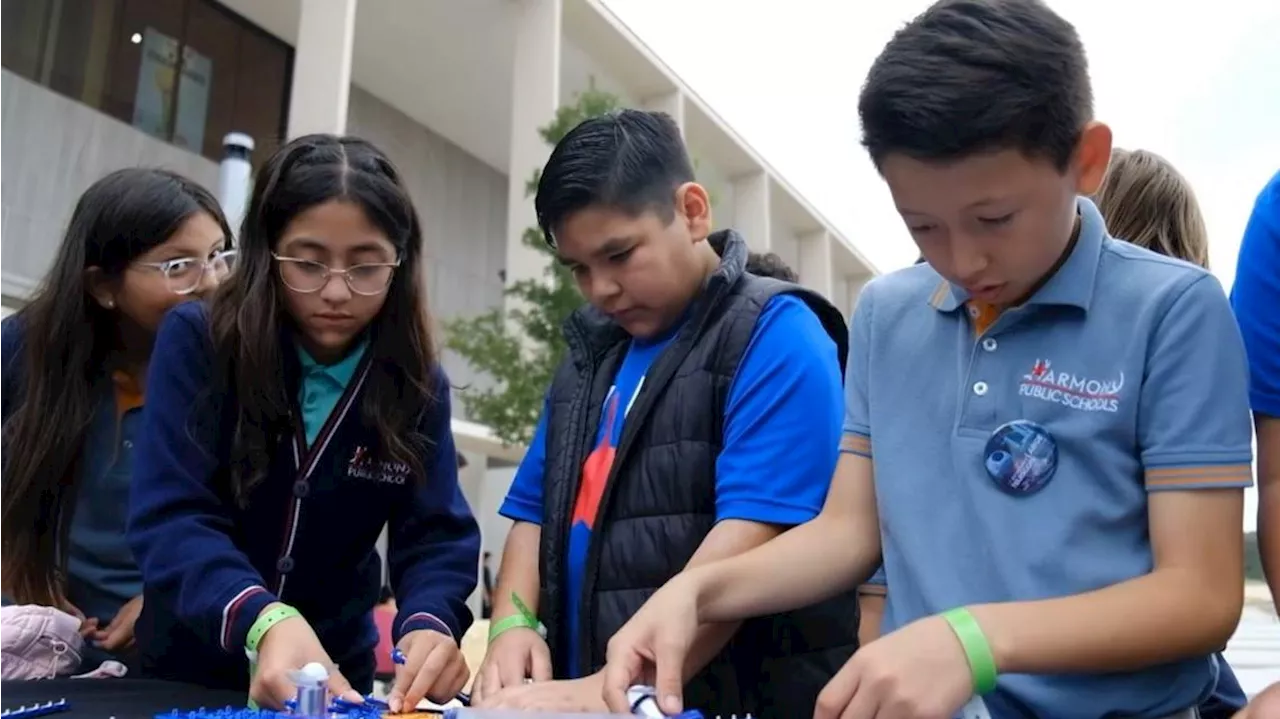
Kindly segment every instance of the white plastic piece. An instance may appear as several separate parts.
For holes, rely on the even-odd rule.
[[[666,716],[659,707],[656,697],[656,689],[651,686],[633,686],[628,689],[627,699],[632,709],[632,715],[654,719],[661,719]]]
[[[321,664],[317,662],[311,662],[304,666],[299,672],[302,677],[313,682],[326,682],[329,677],[327,669]]]

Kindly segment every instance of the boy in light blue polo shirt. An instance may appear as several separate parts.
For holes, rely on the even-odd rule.
[[[1073,27],[1038,0],[941,0],[897,33],[874,63],[859,98],[864,141],[926,262],[875,280],[865,287],[852,317],[842,457],[820,516],[743,555],[687,571],[656,594],[612,640],[605,683],[612,707],[651,663],[666,712],[678,708],[678,674],[693,628],[812,602],[866,581],[882,558],[889,583],[882,637],[858,650],[820,695],[816,717],[964,717],[1084,719],[1185,717],[1214,688],[1218,668],[1213,654],[1228,641],[1243,604],[1242,493],[1252,480],[1247,374],[1242,341],[1221,286],[1203,269],[1111,239],[1089,196],[1099,187],[1111,152],[1111,130],[1095,121],[1084,50]]]

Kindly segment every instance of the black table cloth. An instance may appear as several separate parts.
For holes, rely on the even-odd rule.
[[[247,693],[209,689],[185,684],[155,680],[122,678],[118,679],[62,679],[27,681],[3,681],[0,685],[0,708],[13,711],[21,706],[66,699],[70,707],[68,711],[49,715],[49,719],[147,719],[175,710],[189,710],[201,708],[244,707],[247,702]]]

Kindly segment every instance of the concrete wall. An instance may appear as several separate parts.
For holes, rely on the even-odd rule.
[[[506,260],[507,178],[396,109],[355,85],[351,88],[347,133],[364,137],[385,151],[402,173],[422,219],[427,250],[427,281],[432,313],[439,319],[476,315],[502,303],[503,282],[501,278]],[[466,386],[483,381],[460,359],[447,352],[443,362],[454,386]],[[455,403],[454,415],[462,416],[460,403]]]
[[[20,297],[32,290],[51,264],[76,199],[92,183],[112,170],[138,165],[163,167],[183,174],[211,188],[216,187],[217,166],[209,160],[156,139],[102,113],[4,70],[0,71],[1,143],[4,149],[0,184],[4,185],[0,203],[3,264],[3,294],[11,298]]]
[[[798,272],[801,265],[798,239],[793,230],[775,218],[772,218],[771,243],[770,250],[776,254],[785,263]]]
[[[2,181],[3,293],[12,306],[36,285],[49,267],[76,199],[92,182],[114,169],[138,165],[161,166],[184,174],[214,190],[218,171],[214,162],[151,137],[93,109],[6,71],[0,76],[3,98],[3,174]],[[506,177],[360,88],[352,86],[349,111],[349,132],[366,137],[387,152],[403,173],[423,222],[427,246],[427,281],[432,311],[440,318],[475,315],[502,303],[502,272],[505,263]],[[461,360],[446,353],[445,366],[454,385],[463,386],[480,381]],[[460,403],[454,413],[462,416]]]

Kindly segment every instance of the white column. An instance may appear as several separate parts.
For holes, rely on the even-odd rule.
[[[847,322],[852,319],[853,311],[853,304],[849,300],[850,295],[849,290],[849,280],[848,276],[838,271],[833,270],[832,277],[832,289],[831,302],[844,316]]]
[[[769,177],[765,171],[760,170],[735,179],[733,183],[735,202],[735,215],[733,225],[745,238],[750,249],[756,252],[768,251],[771,246],[770,236],[771,224]]]
[[[856,304],[863,288],[874,276],[870,274],[857,274],[849,277],[847,283],[847,306],[851,314],[852,309]]]
[[[485,489],[481,504],[471,507],[480,525],[482,536],[482,549],[492,552],[493,558],[493,566],[496,570],[500,563],[507,536],[513,522],[501,516],[498,512],[514,478],[516,470],[515,466],[488,468],[484,479]]]
[[[508,169],[508,197],[506,279],[508,284],[525,279],[540,279],[547,262],[546,258],[524,245],[522,239],[526,229],[537,226],[533,198],[526,195],[526,184],[535,171],[544,165],[551,149],[537,131],[553,119],[560,101],[561,26],[562,0],[517,0],[513,5],[515,23],[510,151]]]
[[[682,138],[685,130],[684,107],[684,96],[678,89],[671,92],[650,97],[642,102],[643,109],[666,113],[672,117],[681,131]]]
[[[798,270],[802,284],[816,291],[834,302],[832,274],[834,270],[832,259],[832,238],[826,230],[820,230],[800,236],[798,252],[799,256]]]
[[[346,131],[356,8],[356,0],[300,0],[299,22],[286,135],[291,139],[310,133],[326,133],[341,134]]]
[[[464,451],[460,453],[467,465],[458,469],[458,478],[460,487],[474,515],[480,517],[481,508],[486,506],[484,481],[487,470],[487,457],[482,453]],[[468,605],[476,617],[480,616],[482,597],[482,585],[478,582],[476,588],[468,599]],[[482,538],[483,542],[483,524],[481,524]],[[480,570],[477,563],[477,578]],[[496,573],[496,564],[493,569]]]

